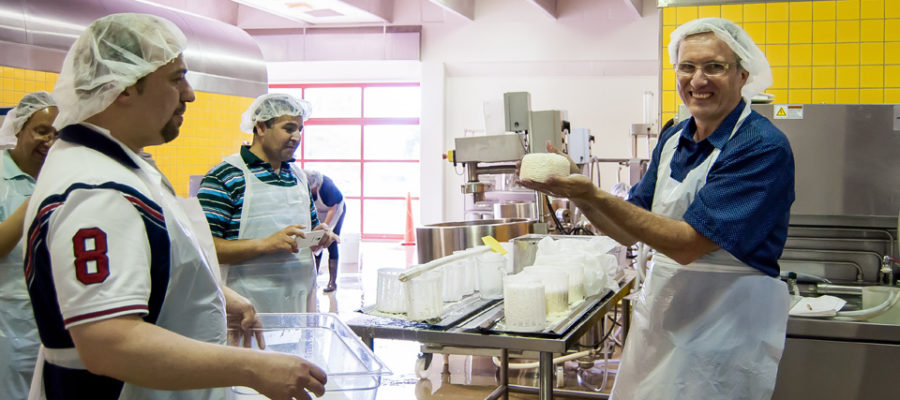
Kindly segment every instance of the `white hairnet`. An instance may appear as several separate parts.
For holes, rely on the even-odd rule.
[[[750,98],[772,85],[773,77],[770,66],[764,54],[745,31],[738,25],[728,20],[720,18],[702,18],[687,22],[675,29],[672,33],[668,49],[670,59],[673,65],[678,62],[677,55],[679,46],[684,37],[702,33],[711,32],[730,47],[740,60],[741,66],[749,72],[748,79],[742,89],[742,95],[749,102]]]
[[[186,44],[186,37],[176,25],[166,19],[146,14],[125,13],[108,15],[93,22],[80,36],[68,51],[53,94],[59,103],[60,112],[53,125],[58,128],[83,121],[107,108],[124,89],[176,58],[183,52]]]
[[[286,115],[291,116],[301,116],[302,121],[306,121],[310,116],[313,108],[309,102],[284,93],[270,93],[258,97],[242,115],[240,129],[246,133],[253,134],[253,130],[257,122],[266,121]]]
[[[53,106],[57,106],[56,102],[47,91],[40,91],[25,95],[16,106],[7,113],[0,128],[0,146],[16,145],[17,141],[16,135],[22,130],[29,119],[35,112]]]
[[[315,170],[311,170],[307,169],[308,170],[304,170],[307,176],[310,188],[318,187],[322,184],[323,180],[323,176],[321,172]]]

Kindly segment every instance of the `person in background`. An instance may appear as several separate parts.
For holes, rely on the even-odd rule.
[[[346,209],[342,194],[330,178],[315,170],[305,170],[318,216],[323,219],[325,224],[331,227],[334,234],[339,237]],[[323,292],[332,292],[336,290],[336,281],[339,263],[338,240],[328,245],[328,263],[329,281]],[[322,255],[320,251],[315,256],[317,271],[319,267]]]
[[[785,283],[779,280],[779,259],[786,241],[790,209],[795,197],[793,153],[786,137],[770,121],[750,108],[750,99],[773,83],[771,71],[765,56],[742,28],[725,19],[705,18],[688,22],[672,32],[668,55],[674,63],[679,94],[692,115],[661,134],[644,178],[631,190],[627,202],[598,189],[584,176],[572,175],[543,182],[524,181],[520,184],[555,196],[570,198],[601,231],[626,245],[641,241],[656,250],[647,278],[639,295],[612,394],[614,399],[771,399],[784,343],[790,298]]]
[[[187,38],[171,21],[145,14],[112,14],[92,22],[68,50],[53,94],[61,110],[53,125],[60,129],[59,138],[47,156],[25,216],[27,245],[23,268],[42,345],[38,357],[29,399],[224,399],[229,386],[248,386],[271,398],[310,399],[307,390],[321,397],[327,377],[322,370],[301,358],[287,354],[226,346],[226,325],[243,334],[244,344],[249,346],[249,332],[260,325],[254,309],[246,299],[220,284],[174,191],[162,173],[140,155],[144,147],[170,142],[178,136],[187,104],[196,98],[186,78],[187,68],[182,54]]]
[[[58,113],[56,103],[49,93],[41,91],[25,95],[14,109],[8,112],[0,129],[0,145],[13,145],[11,149],[0,151],[0,222],[0,279],[0,385],[3,389],[6,399],[14,400],[27,398],[40,343],[22,271],[24,248],[21,240],[25,209],[48,150],[56,138],[57,132],[52,124]]]
[[[241,131],[253,134],[252,145],[241,147],[239,152],[228,156],[205,175],[198,190],[198,197],[206,215],[220,261],[225,267],[227,285],[251,300],[261,312],[279,312],[283,313],[316,312],[314,251],[331,244],[335,238],[329,227],[319,221],[305,174],[293,161],[293,155],[300,141],[304,121],[310,116],[310,104],[286,94],[275,93],[259,96],[242,116]],[[298,248],[297,237],[303,238],[311,230],[323,230],[327,232],[314,247]]]

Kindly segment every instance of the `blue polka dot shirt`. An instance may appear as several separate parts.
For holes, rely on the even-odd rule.
[[[729,115],[712,135],[699,143],[692,141],[696,127],[693,117],[685,120],[663,132],[654,151],[647,172],[640,182],[631,189],[628,201],[649,211],[652,204],[662,146],[673,135],[680,133],[679,143],[670,165],[672,178],[681,182],[690,170],[702,163],[715,147],[722,151],[708,173],[706,185],[701,188],[683,216],[684,220],[700,233],[743,262],[771,276],[777,276],[780,271],[778,263],[786,241],[791,205],[795,199],[794,186],[794,161],[790,145],[785,135],[766,118],[754,111],[749,115],[733,137],[728,139],[744,107],[743,100]]]

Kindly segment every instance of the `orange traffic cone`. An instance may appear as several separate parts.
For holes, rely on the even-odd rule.
[[[404,238],[402,245],[407,246],[415,245],[415,241],[412,209],[410,193],[408,191],[407,196],[407,207],[406,226]]]

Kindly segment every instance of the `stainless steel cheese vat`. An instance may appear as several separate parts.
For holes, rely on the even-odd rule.
[[[535,206],[534,202],[512,201],[506,201],[508,202],[494,203],[493,207],[494,217],[499,218],[512,218],[535,219],[537,214],[535,210]]]
[[[481,238],[489,235],[502,242],[533,232],[534,220],[528,219],[511,219],[475,220],[469,221],[449,222],[427,225],[416,228],[416,236],[418,247],[418,260],[420,264],[451,254],[456,250],[461,250],[477,246],[483,245]]]

